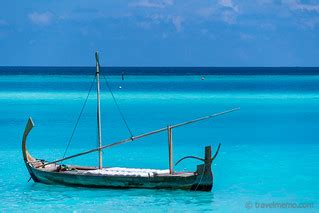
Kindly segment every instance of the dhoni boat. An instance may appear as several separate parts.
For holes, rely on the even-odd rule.
[[[240,108],[236,108],[206,116],[192,120],[161,128],[153,131],[138,135],[119,141],[110,144],[102,145],[101,119],[100,100],[100,66],[98,52],[95,53],[96,63],[96,70],[90,91],[94,82],[96,81],[97,93],[97,123],[98,147],[87,151],[65,157],[52,161],[47,161],[34,157],[28,152],[26,144],[27,138],[34,125],[34,123],[31,117],[28,120],[24,132],[22,142],[22,148],[23,158],[31,179],[35,182],[47,184],[57,184],[69,186],[91,187],[102,188],[117,188],[121,189],[134,188],[159,189],[178,189],[198,191],[211,191],[213,186],[213,180],[212,163],[218,154],[220,147],[220,143],[214,155],[212,157],[212,150],[211,146],[206,146],[203,158],[192,156],[186,156],[177,161],[175,165],[186,159],[192,158],[203,162],[193,171],[185,172],[174,171],[173,158],[173,137],[172,130],[176,128],[219,116],[238,110]],[[167,131],[168,145],[168,169],[162,170],[158,169],[136,168],[108,167],[103,167],[102,162],[103,157],[102,150],[126,143],[130,143],[142,138],[165,131]],[[63,164],[64,161],[94,152],[98,152],[98,166],[84,166]],[[71,139],[76,128],[77,124],[72,134]]]

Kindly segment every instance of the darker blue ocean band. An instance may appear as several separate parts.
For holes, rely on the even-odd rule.
[[[319,67],[102,67],[102,71],[109,75],[179,75],[319,75]],[[32,66],[24,67],[8,67],[4,66],[0,68],[0,75],[92,75],[95,71],[95,67],[30,67]]]

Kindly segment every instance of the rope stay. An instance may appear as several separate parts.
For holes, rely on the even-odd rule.
[[[96,79],[96,75],[94,75],[94,77],[90,86],[90,88],[87,95],[85,100],[83,104],[80,112],[75,125],[72,131],[72,133],[67,144],[66,148],[64,152],[63,157],[64,158],[67,152],[74,135],[80,120],[80,119],[82,115],[86,105],[92,89],[95,81]]]
[[[111,88],[109,83],[106,78],[105,75],[101,74],[101,75],[105,82],[107,86],[109,91],[110,91],[112,97],[117,109],[118,110],[122,120],[123,120],[124,123],[132,139],[134,137],[132,132],[128,125],[128,124],[125,118],[123,113],[122,112],[116,99]]]

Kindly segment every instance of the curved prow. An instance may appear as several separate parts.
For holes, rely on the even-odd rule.
[[[29,162],[35,161],[35,160],[29,153],[26,147],[26,141],[29,133],[32,129],[34,126],[34,124],[31,117],[29,118],[24,131],[22,142],[22,151],[24,160],[26,163]]]

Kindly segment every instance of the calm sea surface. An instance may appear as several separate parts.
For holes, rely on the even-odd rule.
[[[251,211],[257,211],[254,203],[313,203],[313,208],[305,209],[264,209],[265,211],[294,212],[315,212],[319,210],[319,75],[208,75],[201,81],[201,76],[147,75],[126,75],[124,81],[117,75],[108,77],[113,92],[132,132],[136,135],[172,124],[240,106],[241,110],[203,122],[179,128],[174,131],[174,162],[186,155],[204,156],[204,145],[212,145],[215,150],[219,142],[223,144],[221,150],[213,165],[214,177],[214,187],[212,192],[200,192],[132,189],[128,190],[90,189],[75,187],[54,186],[28,182],[29,176],[22,159],[21,142],[23,131],[28,117],[32,116],[36,126],[29,135],[28,148],[33,157],[49,160],[53,160],[62,156],[93,78],[87,75],[0,75],[0,192],[1,196],[0,209],[4,211],[22,211],[27,210],[52,212],[59,211],[110,211],[123,210],[137,212],[143,211],[162,212],[194,212],[247,212],[247,204],[253,203]],[[168,163],[167,134],[163,133],[113,148],[104,151],[104,166],[139,167],[167,169]],[[95,87],[89,100],[67,154],[72,154],[96,147],[97,143]],[[103,143],[108,144],[130,136],[103,81],[102,82],[102,111]],[[76,164],[97,165],[97,154],[93,153],[67,162]],[[179,171],[194,170],[199,161],[189,159],[174,168]]]

